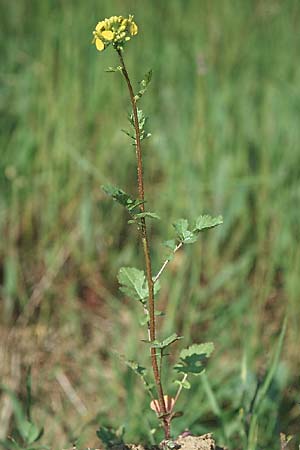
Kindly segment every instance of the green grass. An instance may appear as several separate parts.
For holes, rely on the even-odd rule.
[[[224,214],[224,226],[206,234],[200,243],[179,254],[163,279],[161,300],[167,307],[167,318],[161,322],[162,333],[181,332],[187,345],[192,340],[213,340],[217,348],[206,375],[180,402],[186,414],[173,425],[178,433],[187,425],[196,433],[214,431],[216,439],[233,450],[247,447],[247,421],[242,415],[251,403],[257,384],[272,366],[272,356],[284,318],[288,314],[287,332],[279,365],[257,413],[258,432],[248,449],[279,448],[279,432],[299,433],[299,360],[298,353],[300,310],[299,186],[300,172],[300,67],[297,63],[300,47],[298,27],[300,8],[298,1],[214,1],[205,0],[139,1],[20,0],[1,4],[1,67],[0,108],[1,125],[0,194],[0,304],[3,330],[13,325],[18,316],[28,317],[28,336],[24,341],[24,365],[33,364],[35,402],[33,412],[46,426],[45,442],[58,449],[80,435],[83,443],[93,445],[98,423],[126,424],[128,440],[150,439],[149,431],[156,423],[137,380],[110,355],[108,349],[121,344],[121,351],[132,358],[141,354],[142,331],[136,323],[137,310],[118,293],[115,276],[121,265],[139,265],[143,261],[133,227],[128,229],[124,212],[105,197],[99,186],[109,181],[134,194],[136,174],[133,149],[120,129],[126,127],[127,95],[122,78],[103,70],[118,63],[113,52],[97,53],[90,43],[93,26],[104,16],[134,13],[141,32],[128,46],[125,57],[133,78],[138,81],[149,68],[153,68],[153,82],[143,101],[143,109],[150,117],[151,139],[145,145],[146,195],[151,208],[163,218],[152,226],[153,264],[157,271],[163,258],[161,242],[171,237],[171,221],[181,217],[193,218],[201,213]],[[63,368],[89,412],[82,417],[64,394],[54,375],[57,367]],[[27,308],[36,294],[36,309]],[[43,276],[47,284],[38,285]]]

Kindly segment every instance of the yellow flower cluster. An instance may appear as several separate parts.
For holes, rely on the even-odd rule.
[[[99,22],[93,32],[94,37],[93,41],[94,42],[98,51],[103,51],[111,43],[117,50],[122,50],[124,43],[130,40],[132,36],[136,35],[138,32],[138,28],[136,24],[133,20],[133,16],[129,14],[129,18],[125,18],[122,16],[113,16],[109,18]]]

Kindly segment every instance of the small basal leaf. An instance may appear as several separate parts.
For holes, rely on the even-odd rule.
[[[19,430],[25,442],[30,445],[31,444],[36,441],[41,437],[43,433],[43,429],[39,428],[33,423],[27,420],[25,420],[20,424],[19,425]]]
[[[120,445],[123,443],[124,427],[119,428],[121,429],[115,430],[110,427],[100,426],[96,433],[98,437],[102,442],[106,448],[108,448],[115,445]]]
[[[219,225],[223,223],[223,219],[222,216],[212,217],[209,215],[202,215],[197,218],[193,232],[199,232],[203,230],[208,228],[212,228]]]
[[[205,369],[207,361],[214,349],[214,344],[210,342],[208,343],[198,344],[194,344],[187,348],[188,349],[183,349],[180,353],[180,362],[176,365],[174,367],[175,370],[180,373],[187,374],[200,375]]]

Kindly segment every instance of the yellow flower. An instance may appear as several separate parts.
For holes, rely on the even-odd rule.
[[[97,31],[95,32],[101,32],[101,30],[105,28],[105,21],[100,21],[102,22],[98,22],[98,23],[95,30]]]
[[[105,40],[112,41],[114,37],[114,32],[113,32],[109,30],[105,30],[100,33],[101,35]]]
[[[137,34],[138,32],[138,27],[135,22],[132,21],[130,25],[130,32],[132,36],[133,34],[133,36]]]
[[[98,22],[93,33],[94,38],[93,43],[95,44],[98,51],[103,51],[108,45],[112,44],[115,49],[119,50],[123,50],[124,44],[130,40],[131,36],[135,36],[138,32],[138,25],[134,22],[132,14],[128,16],[130,17],[126,18],[122,16],[114,16],[110,17]]]
[[[104,50],[105,46],[102,40],[97,37],[95,39],[95,44],[98,51],[100,51]]]

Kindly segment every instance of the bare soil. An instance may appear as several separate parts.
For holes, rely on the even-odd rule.
[[[225,448],[217,446],[213,438],[211,433],[200,436],[190,436],[180,437],[173,441],[172,442],[171,446],[164,448],[168,449],[168,448],[176,450],[226,450]],[[161,450],[165,447],[162,445],[158,446],[145,446],[138,444],[123,444],[121,445],[112,446],[110,450]],[[98,449],[85,449],[88,450],[101,450],[100,448]]]

